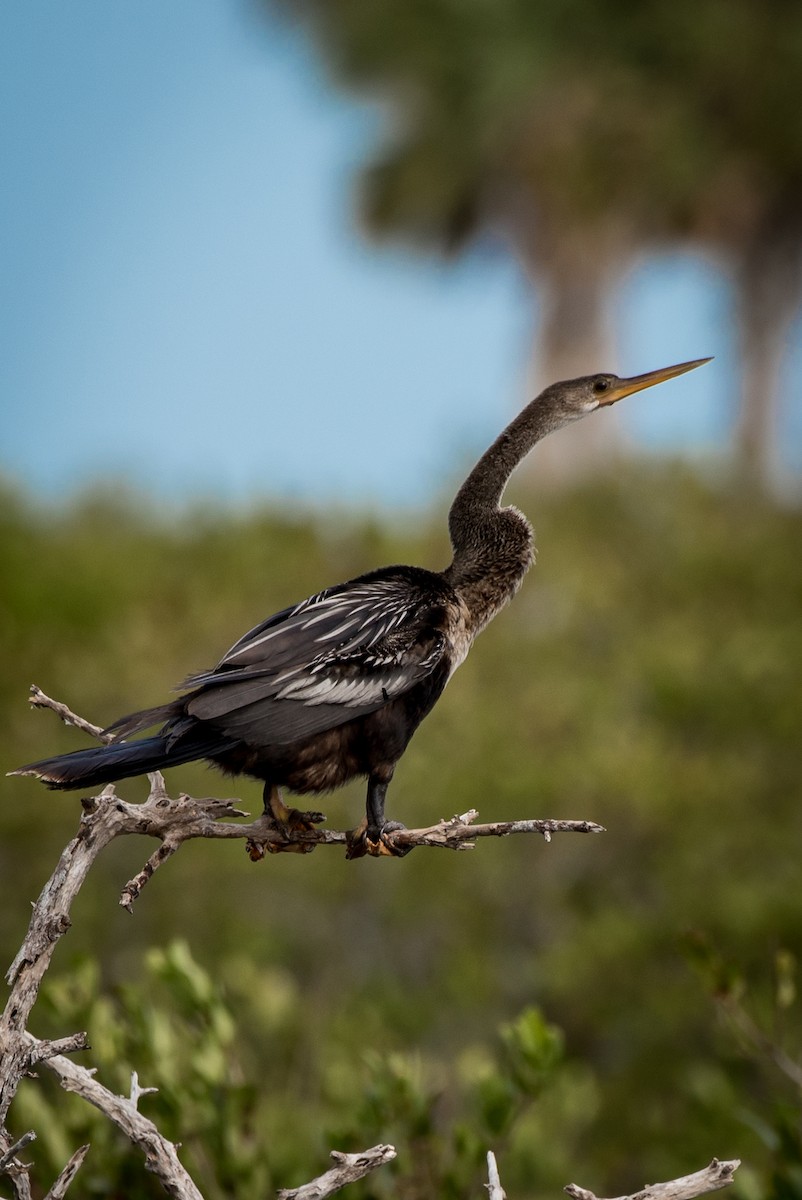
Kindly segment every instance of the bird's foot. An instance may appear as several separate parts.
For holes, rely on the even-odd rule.
[[[370,826],[364,817],[359,826],[353,830],[349,831],[346,858],[354,859],[368,855],[376,857],[386,856],[403,857],[411,851],[412,846],[398,846],[392,835],[407,828],[401,822],[387,821],[380,826]]]
[[[308,854],[315,849],[315,842],[297,841],[293,840],[293,834],[315,832],[315,827],[326,820],[325,814],[312,811],[303,811],[287,807],[282,803],[278,813],[274,806],[263,814],[263,821],[269,831],[278,834],[281,840],[270,839],[263,841],[252,838],[247,840],[246,845],[247,852],[252,861],[259,861],[268,853],[291,853]]]

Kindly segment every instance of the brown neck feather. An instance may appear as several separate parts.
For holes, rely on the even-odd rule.
[[[493,537],[488,537],[495,525],[493,518],[497,514],[506,484],[515,468],[540,439],[565,423],[565,417],[558,411],[552,389],[547,389],[525,407],[498,437],[480,459],[459,490],[449,512],[449,530],[456,563],[461,556],[473,557]]]
[[[505,429],[480,459],[458,492],[449,513],[449,529],[453,550],[453,561],[444,574],[459,593],[471,615],[472,637],[511,599],[534,560],[533,533],[528,521],[517,509],[499,507],[505,487],[514,469],[539,440],[571,419],[560,404],[560,396],[556,387],[547,390],[530,403]]]

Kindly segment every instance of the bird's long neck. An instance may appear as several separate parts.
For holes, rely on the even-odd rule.
[[[449,512],[449,530],[455,559],[462,554],[472,554],[483,537],[488,524],[499,511],[500,503],[509,478],[516,467],[539,440],[563,423],[556,414],[547,390],[530,403],[504,430],[479,460],[459,490]]]
[[[463,593],[470,607],[476,606],[478,619],[484,624],[513,594],[533,560],[532,531],[527,521],[516,509],[500,509],[503,492],[514,469],[540,439],[563,423],[545,391],[530,403],[504,430],[480,459],[461,487],[449,511],[449,528],[454,560],[445,575]]]

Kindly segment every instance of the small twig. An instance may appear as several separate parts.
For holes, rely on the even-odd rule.
[[[44,1200],[62,1200],[81,1166],[90,1148],[90,1144],[85,1144],[73,1154],[45,1196]]]
[[[506,1200],[506,1194],[501,1184],[498,1168],[494,1152],[488,1151],[487,1156],[488,1182],[485,1186],[488,1193],[489,1200]]]
[[[347,1184],[357,1181],[372,1171],[396,1158],[396,1149],[391,1145],[378,1145],[360,1153],[350,1154],[334,1151],[330,1152],[335,1165],[326,1172],[310,1182],[293,1189],[281,1189],[278,1193],[278,1200],[323,1200]]]
[[[165,840],[153,853],[148,859],[142,869],[124,886],[119,899],[119,905],[126,909],[129,913],[133,913],[133,903],[139,896],[142,889],[161,865],[178,850],[181,842],[174,842]]]
[[[20,1151],[37,1139],[37,1133],[33,1130],[29,1130],[4,1152],[0,1158],[0,1173],[6,1170]]]
[[[137,1109],[140,1097],[145,1095],[158,1093],[158,1087],[140,1087],[138,1073],[132,1070],[131,1081],[131,1086],[129,1098],[132,1105]]]
[[[66,705],[49,697],[37,685],[31,685],[30,689],[29,702],[32,707],[49,709],[56,713],[66,725],[73,726],[106,743],[112,741],[112,735],[104,734],[102,727],[94,725],[71,711]]]
[[[738,1159],[723,1161],[714,1158],[709,1166],[690,1175],[666,1182],[648,1185],[636,1193],[626,1197],[620,1197],[616,1200],[689,1200],[732,1184],[735,1171],[741,1165]],[[574,1184],[570,1184],[563,1190],[575,1200],[598,1200],[593,1193]]]
[[[59,1054],[65,1055],[90,1048],[87,1032],[80,1032],[60,1039],[52,1040],[42,1039],[37,1041],[35,1052],[35,1056],[29,1059],[29,1065],[32,1066],[36,1063]]]
[[[719,1007],[729,1020],[735,1030],[748,1044],[762,1055],[769,1057],[784,1075],[798,1088],[802,1088],[802,1065],[790,1057],[787,1052],[766,1034],[738,1000],[732,995],[728,993],[715,998]]]

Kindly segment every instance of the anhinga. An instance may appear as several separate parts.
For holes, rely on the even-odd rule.
[[[246,774],[264,782],[265,809],[280,829],[305,817],[284,807],[279,788],[299,793],[322,793],[358,776],[367,776],[366,818],[352,846],[352,854],[390,852],[381,832],[396,827],[385,823],[385,796],[396,766],[417,726],[431,709],[478,634],[512,598],[533,561],[533,533],[520,511],[500,504],[510,474],[541,438],[571,421],[710,361],[706,358],[623,379],[606,373],[553,384],[527,405],[485,452],[458,492],[448,516],[454,561],[441,573],[410,566],[384,567],[323,591],[267,619],[237,641],[214,668],[186,679],[186,694],[166,704],[121,718],[108,728],[115,738],[109,744],[62,755],[19,768],[11,774],[36,776],[53,789],[85,788],[196,760],[207,760],[231,774]],[[129,742],[122,739],[164,721],[157,734]]]

